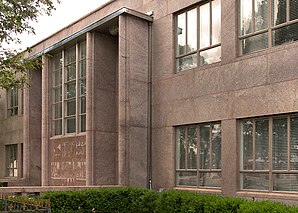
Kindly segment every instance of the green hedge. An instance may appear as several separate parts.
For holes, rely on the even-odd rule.
[[[291,213],[298,212],[298,207],[294,206],[287,206],[283,204],[266,201],[255,201],[238,198],[225,197],[213,195],[199,194],[191,192],[185,191],[170,190],[162,192],[157,192],[145,189],[135,188],[127,187],[129,188],[107,188],[78,191],[60,192],[49,192],[36,199],[40,202],[44,202],[50,199],[51,203],[52,212],[121,212],[136,212],[140,213],[145,212],[159,213],[168,212],[190,212],[188,213],[197,212],[216,213],[221,212],[238,213],[248,213],[287,212]]]

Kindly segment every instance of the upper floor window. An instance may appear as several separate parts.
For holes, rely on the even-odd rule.
[[[260,50],[290,42],[298,40],[298,4],[297,0],[240,0],[240,29],[239,33],[240,45],[240,53],[244,54]]]
[[[267,117],[258,118],[243,120],[240,123],[240,174],[240,185],[241,189],[260,190],[272,192],[275,191],[298,191],[298,114],[294,115],[287,115]]]
[[[61,135],[71,133],[85,132],[86,128],[86,42],[81,42],[53,56],[52,62],[53,84],[53,94],[52,98],[53,110],[53,135]]]
[[[8,112],[8,116],[13,116],[18,115],[19,108],[18,103],[18,89],[16,88],[12,88],[7,91],[7,101],[8,107],[7,105]]]
[[[217,62],[221,60],[221,4],[220,0],[210,0],[206,3],[182,12],[177,15],[176,42],[176,60],[177,72]]]
[[[193,125],[185,126],[181,126],[176,128],[176,184],[179,186],[213,187],[221,187],[221,125],[218,123],[209,123],[207,124]]]

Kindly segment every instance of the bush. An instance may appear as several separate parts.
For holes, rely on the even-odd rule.
[[[298,212],[298,207],[294,206],[287,206],[283,204],[270,202],[271,201],[250,201],[239,198],[225,197],[213,195],[200,194],[184,191],[170,190],[159,193],[151,190],[127,187],[129,188],[106,188],[67,192],[47,192],[38,199],[45,200],[51,199],[51,208],[53,213],[60,212],[130,212],[147,213],[152,212],[156,213],[177,212],[199,212],[210,213],[225,212],[234,213],[238,212],[243,213],[287,212],[291,213]]]

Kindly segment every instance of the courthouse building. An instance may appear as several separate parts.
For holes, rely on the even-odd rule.
[[[12,89],[0,91],[0,181],[10,186],[40,186],[44,187],[63,186],[100,186],[104,185],[150,187],[157,190],[171,188],[224,195],[267,198],[298,202],[298,41],[298,0],[112,0],[111,1],[33,46],[32,51],[27,57],[42,59],[42,68],[30,71],[30,87],[23,90]]]

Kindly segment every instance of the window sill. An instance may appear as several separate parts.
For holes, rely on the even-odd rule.
[[[220,189],[205,188],[189,187],[175,187],[172,189],[177,190],[189,191],[202,193],[215,194],[221,194],[222,192],[222,190]]]
[[[86,132],[82,132],[80,133],[75,133],[71,134],[71,133],[63,135],[61,135],[51,136],[50,139],[55,139],[70,138],[84,136],[86,136]]]
[[[285,201],[285,202],[290,200],[297,201],[298,201],[298,192],[268,192],[250,191],[240,191],[236,193],[237,196],[254,199],[267,199],[280,200],[281,202]]]

